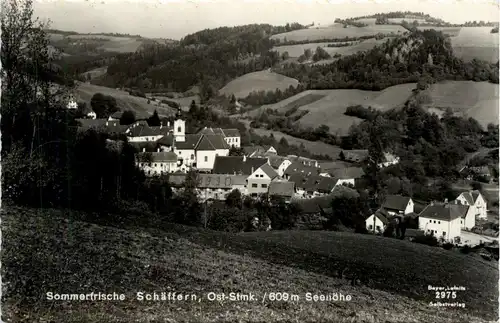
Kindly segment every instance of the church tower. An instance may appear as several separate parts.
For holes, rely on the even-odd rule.
[[[181,119],[181,115],[178,113],[174,122],[174,140],[177,142],[184,142],[185,140],[185,121]]]

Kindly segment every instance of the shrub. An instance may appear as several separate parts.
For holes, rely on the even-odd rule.
[[[469,254],[472,250],[472,248],[468,245],[464,245],[461,249],[460,247],[460,252],[464,254]]]
[[[430,246],[436,246],[438,245],[438,241],[436,237],[432,235],[419,235],[421,236],[416,236],[413,241],[414,242],[427,245]]]
[[[443,249],[448,250],[452,249],[454,245],[452,244],[454,243],[447,242],[442,245]]]

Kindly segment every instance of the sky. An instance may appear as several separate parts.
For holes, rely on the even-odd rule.
[[[102,1],[88,0],[35,0],[34,7],[35,15],[44,20],[51,19],[51,28],[84,33],[111,32],[137,34],[146,37],[179,39],[186,35],[203,29],[257,23],[267,23],[275,25],[283,25],[289,22],[298,22],[304,24],[328,25],[333,23],[336,18],[346,18],[392,11],[412,11],[423,12],[452,23],[461,23],[474,20],[499,21],[499,9],[498,0],[432,0],[350,0],[311,1],[303,0],[130,0],[106,0]]]

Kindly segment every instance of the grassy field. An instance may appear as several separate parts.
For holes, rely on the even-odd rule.
[[[435,84],[428,90],[432,100],[431,106],[436,107],[450,107],[456,112],[463,115],[475,118],[481,125],[486,126],[489,122],[498,123],[499,116],[498,111],[499,102],[498,98],[499,94],[498,85],[486,82],[460,81],[449,81],[441,83]]]
[[[99,48],[105,51],[124,53],[131,52],[135,52],[141,46],[145,43],[145,39],[143,39],[132,37],[119,37],[103,35],[94,35],[81,34],[77,35],[69,35],[65,37],[77,41],[81,41],[97,39],[101,39],[105,40]]]
[[[107,70],[107,66],[103,66],[105,67],[101,67],[94,69],[93,69],[81,74],[85,77],[87,77],[87,75],[91,75],[90,76],[91,81],[93,79],[98,78],[106,74]]]
[[[367,322],[454,322],[485,322],[498,316],[498,270],[495,265],[473,256],[381,237],[328,232],[272,232],[229,234],[167,224],[163,229],[120,229],[60,218],[61,212],[10,208],[2,210],[2,231],[5,244],[2,262],[4,290],[3,314],[5,320],[19,322],[176,322]],[[48,291],[63,293],[117,292],[126,294],[126,300],[91,302],[47,301],[45,296]],[[435,293],[427,290],[427,286],[464,286],[467,290],[458,292],[456,301],[466,303],[466,309],[430,307],[427,302],[434,301]],[[173,292],[196,295],[200,301],[155,302],[137,300],[135,295],[139,292]],[[207,292],[228,292],[254,293],[258,301],[208,301]],[[307,302],[304,296],[307,292],[321,294],[336,292],[352,296],[349,302]],[[300,301],[286,302],[262,300],[265,293],[279,291],[299,295]],[[352,287],[348,279],[357,274],[365,282]],[[335,275],[338,270],[347,271],[343,279]]]
[[[331,145],[318,141],[310,141],[288,135],[278,131],[269,130],[261,128],[251,128],[257,135],[262,136],[270,136],[272,133],[275,138],[278,142],[283,136],[287,141],[287,143],[299,146],[303,143],[307,150],[313,154],[318,154],[331,156],[333,159],[337,159],[341,150],[340,147]],[[250,129],[249,125],[251,121],[244,119],[238,120],[243,123]]]
[[[230,95],[234,94],[236,98],[244,98],[253,91],[264,91],[275,90],[279,87],[283,91],[291,85],[295,87],[299,82],[295,79],[291,78],[266,70],[246,74],[233,80],[227,84],[222,89],[218,90],[220,94]]]
[[[162,116],[168,116],[176,113],[173,109],[166,106],[159,107],[152,104],[148,104],[146,98],[132,96],[127,92],[110,88],[80,82],[77,86],[75,92],[77,101],[83,101],[89,104],[93,95],[97,93],[100,93],[113,96],[117,101],[118,106],[121,111],[131,110],[141,115],[146,114],[153,114],[154,110],[157,110],[158,114]]]
[[[377,40],[374,38],[370,38],[372,39],[367,39],[360,42],[355,42],[352,46],[340,47],[326,47],[330,44],[335,44],[330,42],[320,43],[313,43],[293,45],[279,46],[272,49],[280,53],[288,52],[291,57],[298,57],[303,54],[306,49],[310,49],[313,53],[317,47],[321,47],[327,51],[332,56],[337,53],[344,56],[353,54],[360,51],[366,51],[371,49],[377,45],[384,43],[388,38]]]
[[[493,34],[489,31],[493,28],[489,27],[462,27],[459,34],[456,37],[452,37],[451,40],[455,55],[465,60],[471,60],[474,58],[480,59],[494,63],[498,61],[499,53],[499,33]]]
[[[418,26],[417,29],[422,30],[426,30],[433,29],[437,31],[441,31],[445,34],[450,35],[448,36],[454,37],[458,35],[459,34],[462,27],[446,27],[426,26]]]
[[[329,27],[320,28],[302,29],[274,35],[269,38],[274,39],[279,39],[283,42],[285,38],[289,41],[303,41],[308,40],[312,41],[316,40],[338,38],[368,36],[374,36],[379,33],[387,34],[392,33],[395,35],[401,35],[408,31],[404,28],[397,25],[375,25],[364,27],[357,27],[349,26],[344,29],[342,25],[336,24]]]

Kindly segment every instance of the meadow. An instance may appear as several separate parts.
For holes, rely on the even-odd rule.
[[[160,116],[169,116],[175,113],[173,109],[165,105],[159,107],[152,104],[153,103],[147,104],[148,99],[140,97],[132,96],[128,92],[87,83],[78,82],[76,89],[74,90],[77,101],[85,101],[89,106],[93,94],[100,93],[113,96],[116,100],[118,106],[121,111],[129,110],[133,111],[138,115],[152,115],[156,109]]]
[[[471,60],[475,58],[494,63],[498,61],[499,53],[499,34],[497,33],[491,34],[491,27],[462,27],[458,35],[450,39],[456,56],[467,61]]]
[[[398,25],[376,25],[364,27],[357,27],[349,26],[343,29],[343,25],[335,24],[329,27],[320,27],[312,29],[302,29],[280,34],[272,35],[270,39],[278,39],[281,41],[287,40],[288,41],[304,41],[308,40],[310,41],[326,39],[351,37],[374,36],[380,33],[387,34],[402,35],[408,31],[403,27]]]
[[[285,52],[289,53],[290,57],[298,57],[303,54],[305,50],[310,49],[313,53],[317,47],[321,47],[328,52],[332,56],[337,53],[343,56],[350,55],[356,53],[360,51],[366,51],[371,49],[377,45],[379,45],[387,41],[388,38],[384,38],[377,41],[375,38],[371,38],[362,41],[356,42],[353,45],[344,47],[328,47],[329,44],[335,44],[331,42],[314,43],[280,46],[274,47],[271,49],[278,52],[281,54]]]
[[[90,75],[90,80],[92,80],[100,77],[106,74],[107,72],[107,66],[103,66],[103,67],[96,68],[83,73],[82,74],[83,77],[87,78],[87,75]]]
[[[341,150],[339,146],[330,145],[320,141],[311,141],[299,138],[294,137],[278,131],[263,129],[265,128],[251,128],[253,132],[259,136],[268,136],[273,135],[278,142],[281,138],[285,138],[289,144],[300,146],[302,143],[310,153],[315,154],[327,155],[333,158],[333,159],[337,159]],[[237,121],[244,123],[250,130],[250,121],[245,119],[241,119]]]
[[[2,210],[2,231],[5,244],[2,264],[4,288],[3,316],[7,321],[26,322],[90,322],[206,322],[316,322],[320,321],[374,323],[418,322],[481,323],[498,316],[498,270],[495,265],[473,256],[381,237],[345,233],[298,231],[230,234],[167,224],[161,229],[128,228],[123,229],[84,222],[78,218],[87,216],[78,213],[52,210],[36,210],[10,207]],[[46,292],[63,293],[115,292],[127,295],[125,301],[74,302],[45,300]],[[467,303],[465,309],[429,307],[428,302],[435,299],[435,293],[427,290],[427,285],[442,286],[462,285],[468,290],[458,292],[456,301]],[[173,292],[197,295],[200,301],[157,302],[137,300],[135,295],[139,292]],[[207,292],[228,292],[254,293],[259,301],[208,301]],[[309,302],[304,299],[307,292],[325,294],[335,292],[351,296],[351,301],[337,302]],[[300,300],[292,302],[261,300],[273,290],[300,295]],[[353,286],[348,282],[351,275],[361,275],[366,283]],[[346,271],[344,278],[335,274],[339,271]]]
[[[286,89],[291,85],[295,87],[298,85],[298,80],[291,78],[272,72],[269,70],[265,70],[246,74],[231,81],[218,91],[220,92],[218,93],[230,96],[234,94],[236,98],[244,98],[254,91],[258,92],[261,91],[274,91],[278,88],[282,90]]]
[[[76,49],[81,45],[86,43],[91,44],[98,50],[109,52],[124,53],[136,52],[141,46],[155,41],[153,40],[143,38],[120,36],[114,36],[94,34],[84,34],[66,35],[55,33],[49,33],[49,41],[57,46],[61,45],[67,50],[71,49],[73,43]]]
[[[489,122],[498,124],[499,112],[498,108],[499,104],[499,92],[498,85],[486,82],[460,81],[448,81],[432,85],[428,92],[432,101],[428,106],[438,108],[445,107],[449,107],[456,113],[476,119],[485,128]]]
[[[418,26],[417,29],[420,30],[427,30],[432,29],[434,30],[443,32],[443,33],[448,35],[451,37],[455,37],[459,34],[462,27],[446,27],[428,26]]]

